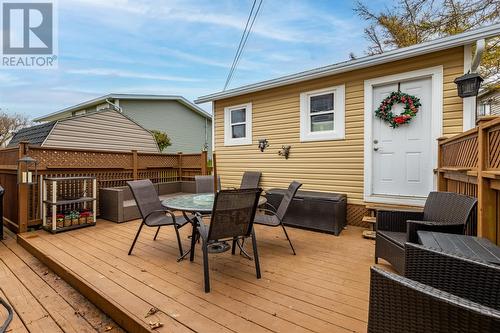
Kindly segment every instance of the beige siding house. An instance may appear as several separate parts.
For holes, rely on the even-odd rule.
[[[303,189],[343,193],[347,194],[350,207],[364,205],[368,202],[391,204],[422,205],[428,192],[436,188],[436,180],[433,171],[437,164],[437,138],[457,134],[473,126],[474,106],[458,97],[454,79],[469,70],[472,56],[471,47],[477,40],[500,34],[500,25],[483,29],[377,55],[320,68],[197,98],[197,103],[213,102],[214,130],[217,169],[225,186],[237,186],[245,170],[263,171],[262,184],[265,189],[287,186],[292,179],[303,183]],[[422,105],[415,118],[408,124],[394,129],[373,115],[381,101],[397,89],[420,98]],[[262,153],[258,148],[258,139],[267,139],[270,146]],[[283,146],[291,146],[288,160],[277,154]],[[394,112],[398,112],[402,109],[398,105]]]
[[[104,109],[97,112],[87,114],[50,122],[43,124],[20,130],[13,137],[8,146],[16,146],[19,142],[26,141],[33,145],[38,145],[42,147],[51,147],[77,149],[99,150],[122,151],[130,152],[132,150],[149,153],[159,153],[158,147],[151,133],[128,117],[117,111],[108,109]]]

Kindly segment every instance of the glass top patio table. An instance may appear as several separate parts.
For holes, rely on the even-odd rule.
[[[194,213],[197,212],[203,214],[208,214],[212,212],[214,201],[214,193],[207,193],[201,194],[197,194],[191,194],[181,195],[169,198],[162,201],[162,205],[168,209],[186,212],[190,212]],[[259,206],[265,204],[268,200],[264,197],[262,195],[259,199]]]

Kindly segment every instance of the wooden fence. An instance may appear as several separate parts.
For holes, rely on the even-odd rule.
[[[194,180],[194,176],[208,173],[206,151],[198,154],[164,154],[140,153],[136,151],[127,152],[109,151],[97,151],[70,149],[35,147],[21,143],[18,148],[0,149],[0,185],[5,189],[4,202],[4,224],[12,230],[19,233],[27,231],[28,227],[41,223],[41,179],[50,176],[59,176],[63,177],[76,176],[96,176],[98,189],[108,187],[125,186],[127,181],[137,179],[150,179],[155,183],[165,182]],[[38,162],[38,184],[29,185],[17,184],[17,160],[25,154],[33,158]]]
[[[451,138],[440,138],[439,145],[438,187],[440,191],[450,191],[478,197],[477,234],[500,245],[500,117],[483,117],[478,123],[478,127]]]

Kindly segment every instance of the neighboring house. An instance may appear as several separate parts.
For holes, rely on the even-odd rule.
[[[376,55],[361,58],[199,97],[195,103],[213,102],[215,131],[215,148],[217,159],[217,170],[225,186],[238,186],[244,170],[257,170],[263,172],[262,184],[265,189],[276,187],[285,188],[293,179],[303,183],[303,189],[347,193],[349,205],[363,205],[368,202],[389,204],[422,205],[429,192],[437,188],[436,177],[433,171],[437,164],[437,139],[442,136],[452,136],[474,126],[475,106],[469,100],[458,97],[454,79],[470,70],[472,57],[471,47],[479,39],[500,35],[500,25],[492,26]],[[422,105],[416,116],[410,123],[394,129],[373,114],[383,100],[397,89],[420,98]],[[284,144],[291,146],[289,159],[277,154]],[[270,146],[262,153],[258,147],[258,139],[267,139]],[[402,107],[398,104],[393,112],[399,113]]]
[[[491,115],[500,115],[500,88],[497,88],[480,93],[478,97],[477,108],[478,106],[478,116]]]
[[[21,142],[28,142],[29,144],[44,147],[71,148],[78,149],[98,150],[127,151],[136,150],[140,152],[153,153],[160,153],[155,140],[151,133],[136,122],[130,118],[119,112],[108,108],[96,112],[59,120],[50,121],[43,124],[22,129],[15,133],[7,147],[12,147],[16,146]]]
[[[91,113],[112,106],[134,120],[148,130],[160,130],[166,132],[171,139],[172,145],[164,150],[165,153],[198,153],[206,148],[210,151],[212,146],[211,121],[211,115],[181,96],[130,94],[110,94],[72,106],[51,114],[35,119],[37,122],[57,120],[79,115]]]

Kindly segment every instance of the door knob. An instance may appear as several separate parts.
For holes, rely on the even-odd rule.
[[[374,147],[373,149],[374,151],[378,151],[379,149],[379,147]]]

